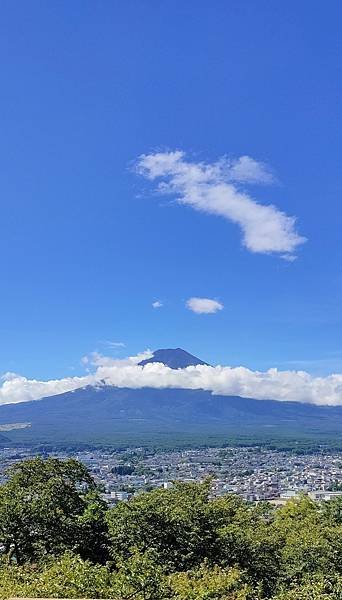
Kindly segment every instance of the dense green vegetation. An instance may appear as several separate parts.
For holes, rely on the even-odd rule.
[[[323,504],[314,503],[306,497],[289,501],[284,507],[276,509],[268,504],[250,504],[233,495],[210,499],[210,481],[200,484],[177,483],[169,490],[160,489],[140,495],[126,503],[120,503],[108,510],[87,470],[78,461],[37,458],[19,463],[10,470],[7,482],[0,487],[0,541],[2,555],[0,565],[0,598],[4,600],[12,596],[55,597],[73,598],[78,597],[148,600],[342,600],[342,502],[339,498]]]
[[[20,442],[20,447],[27,448],[36,455],[59,451],[70,453],[92,450],[101,450],[109,452],[125,452],[127,448],[135,448],[139,447],[149,452],[160,452],[176,450],[215,447],[257,447],[282,452],[287,452],[300,455],[320,453],[342,452],[341,436],[328,436],[313,434],[289,436],[277,434],[249,434],[222,434],[198,435],[189,433],[185,434],[166,433],[152,434],[143,435],[135,434],[116,434],[115,439],[108,443],[63,442],[43,443]],[[17,449],[19,443],[12,441],[2,442],[0,438],[0,446]]]

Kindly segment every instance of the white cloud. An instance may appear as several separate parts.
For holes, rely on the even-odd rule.
[[[192,162],[187,160],[183,151],[172,151],[140,155],[136,167],[137,172],[149,180],[159,180],[158,189],[160,193],[176,195],[179,203],[187,205],[198,211],[220,216],[240,226],[243,236],[243,245],[252,252],[269,254],[274,252],[283,258],[294,257],[294,250],[307,240],[295,231],[295,217],[287,215],[272,204],[260,204],[248,193],[240,188],[238,184],[267,184],[274,180],[272,173],[265,165],[247,156],[243,156],[235,160],[223,158],[214,163]]]
[[[77,389],[89,385],[93,385],[97,382],[93,375],[81,377],[69,377],[57,380],[42,381],[31,379],[12,373],[6,373],[2,378],[2,384],[0,387],[0,404],[14,403],[39,399],[43,397],[59,394]]]
[[[187,308],[193,312],[199,314],[212,314],[223,309],[224,308],[223,304],[213,299],[196,297],[191,297],[193,298],[188,299],[186,303]]]
[[[152,307],[156,309],[159,308],[163,307],[163,303],[161,301],[157,300],[152,303]]]
[[[92,353],[87,357],[89,363],[97,367],[118,367],[133,366],[138,364],[144,360],[149,359],[153,357],[153,352],[149,349],[132,356],[122,359],[118,359],[111,357],[105,356],[97,352]]]
[[[111,340],[106,340],[102,342],[107,347],[115,349],[116,348],[122,348],[126,347],[126,344],[122,342],[110,341]]]
[[[142,359],[152,357],[152,352],[147,351],[121,361],[95,353],[88,357],[88,364],[92,366],[93,372],[81,377],[69,377],[58,380],[41,381],[29,379],[9,372],[3,377],[0,389],[0,404],[29,401],[70,391],[89,385],[98,386],[104,383],[118,387],[139,388],[145,387],[162,388],[204,389],[214,394],[243,396],[261,400],[270,399],[285,401],[305,402],[320,405],[342,405],[342,374],[332,374],[325,377],[314,376],[302,370],[289,370],[283,371],[273,368],[263,371],[254,371],[245,367],[215,366],[200,365],[174,370],[169,368],[160,363],[149,363],[143,367],[138,364]]]
[[[304,371],[279,371],[273,368],[263,372],[259,371],[253,371],[244,367],[226,367],[220,366],[214,367],[203,365],[193,366],[182,369],[173,370],[159,363],[151,363],[142,367],[137,365],[124,367],[116,366],[112,367],[98,366],[96,373],[96,378],[116,386],[138,388],[143,387],[166,388],[202,389],[210,391],[214,394],[235,395],[254,398],[262,400],[267,399],[295,401],[330,405],[342,405],[342,374],[335,374],[325,377],[315,377]]]
[[[275,179],[269,167],[263,163],[259,162],[248,156],[242,156],[234,161],[228,162],[227,166],[230,170],[230,176],[231,180],[238,182],[258,184],[262,183],[267,184],[273,183]]]
[[[87,375],[83,376],[70,377],[54,380],[41,381],[33,379],[29,379],[23,376],[10,372],[5,373],[0,379],[0,404],[24,402],[33,400],[37,400],[44,397],[56,395],[75,390],[90,385],[95,386],[101,384],[101,376],[98,376],[97,370],[108,368],[120,369],[137,365],[140,362],[153,356],[153,352],[146,350],[134,356],[128,357],[124,359],[116,359],[101,355],[97,351],[87,356],[82,357],[81,362],[87,369]],[[98,367],[94,372],[90,373],[90,367]]]

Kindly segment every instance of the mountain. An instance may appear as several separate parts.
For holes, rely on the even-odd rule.
[[[23,422],[32,424],[27,428],[6,432],[6,437],[14,441],[53,442],[113,442],[120,439],[171,434],[204,436],[220,434],[233,435],[260,435],[267,436],[312,434],[337,435],[342,433],[342,407],[329,407],[291,402],[283,402],[217,395],[201,390],[143,388],[139,389],[117,388],[111,386],[89,387],[35,401],[0,406],[0,423]]]
[[[272,438],[285,435],[299,438],[303,436],[322,437],[337,437],[342,435],[342,407],[320,406],[295,402],[282,402],[271,400],[259,400],[234,396],[214,395],[205,390],[144,388],[134,389],[102,385],[98,387],[87,387],[55,396],[47,397],[40,400],[0,406],[0,427],[6,425],[6,438],[1,443],[72,443],[76,442],[95,443],[139,443],[143,440],[188,439],[193,438],[207,440],[219,435],[225,439],[242,436]],[[173,368],[178,368],[195,364],[207,364],[181,349],[161,349],[154,353],[152,358],[140,363],[161,362]],[[7,430],[10,423],[30,425],[21,429]]]
[[[174,349],[161,349],[154,351],[153,355],[151,358],[143,360],[139,364],[143,366],[150,363],[154,363],[158,362],[163,364],[173,369],[184,368],[189,366],[204,365],[208,364],[184,350],[180,348]]]

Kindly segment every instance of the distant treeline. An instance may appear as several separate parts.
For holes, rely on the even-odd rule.
[[[96,442],[92,443],[32,443],[10,442],[0,443],[2,447],[16,448],[19,446],[27,449],[38,455],[47,455],[53,452],[65,452],[71,454],[76,452],[100,450],[107,452],[125,452],[127,448],[134,449],[138,446],[148,452],[161,452],[188,449],[203,449],[211,447],[257,447],[282,452],[287,452],[299,455],[336,452],[342,452],[342,443],[340,435],[335,437],[311,435],[295,437],[277,435],[273,437],[269,435],[233,435],[214,434],[206,436],[202,436],[187,434],[180,434],[176,435],[171,433],[162,435],[134,436],[134,437],[122,435],[111,443]]]
[[[18,463],[9,470],[7,482],[0,486],[0,598],[19,597],[106,598],[132,600],[342,600],[342,500],[338,498],[318,505],[305,496],[277,509],[267,503],[251,504],[233,495],[210,499],[211,480],[199,484],[177,483],[169,490],[159,489],[141,494],[128,502],[121,502],[111,509],[104,503],[94,481],[85,467],[77,461],[36,458]]]

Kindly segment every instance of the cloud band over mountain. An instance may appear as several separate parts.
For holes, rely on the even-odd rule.
[[[90,385],[97,386],[105,384],[119,387],[138,388],[148,387],[161,388],[203,389],[220,395],[235,395],[263,400],[268,399],[287,401],[305,402],[320,405],[342,405],[342,374],[334,374],[324,377],[315,377],[304,371],[280,371],[274,368],[264,371],[254,371],[245,367],[212,366],[202,365],[192,366],[182,369],[172,369],[161,363],[153,363],[142,366],[136,364],[144,358],[150,357],[152,353],[148,352],[123,360],[118,360],[96,354],[91,355],[85,363],[92,366],[92,372],[82,377],[72,377],[47,381],[31,380],[15,374],[5,374],[0,390],[0,404],[37,400],[43,397],[55,395]]]

